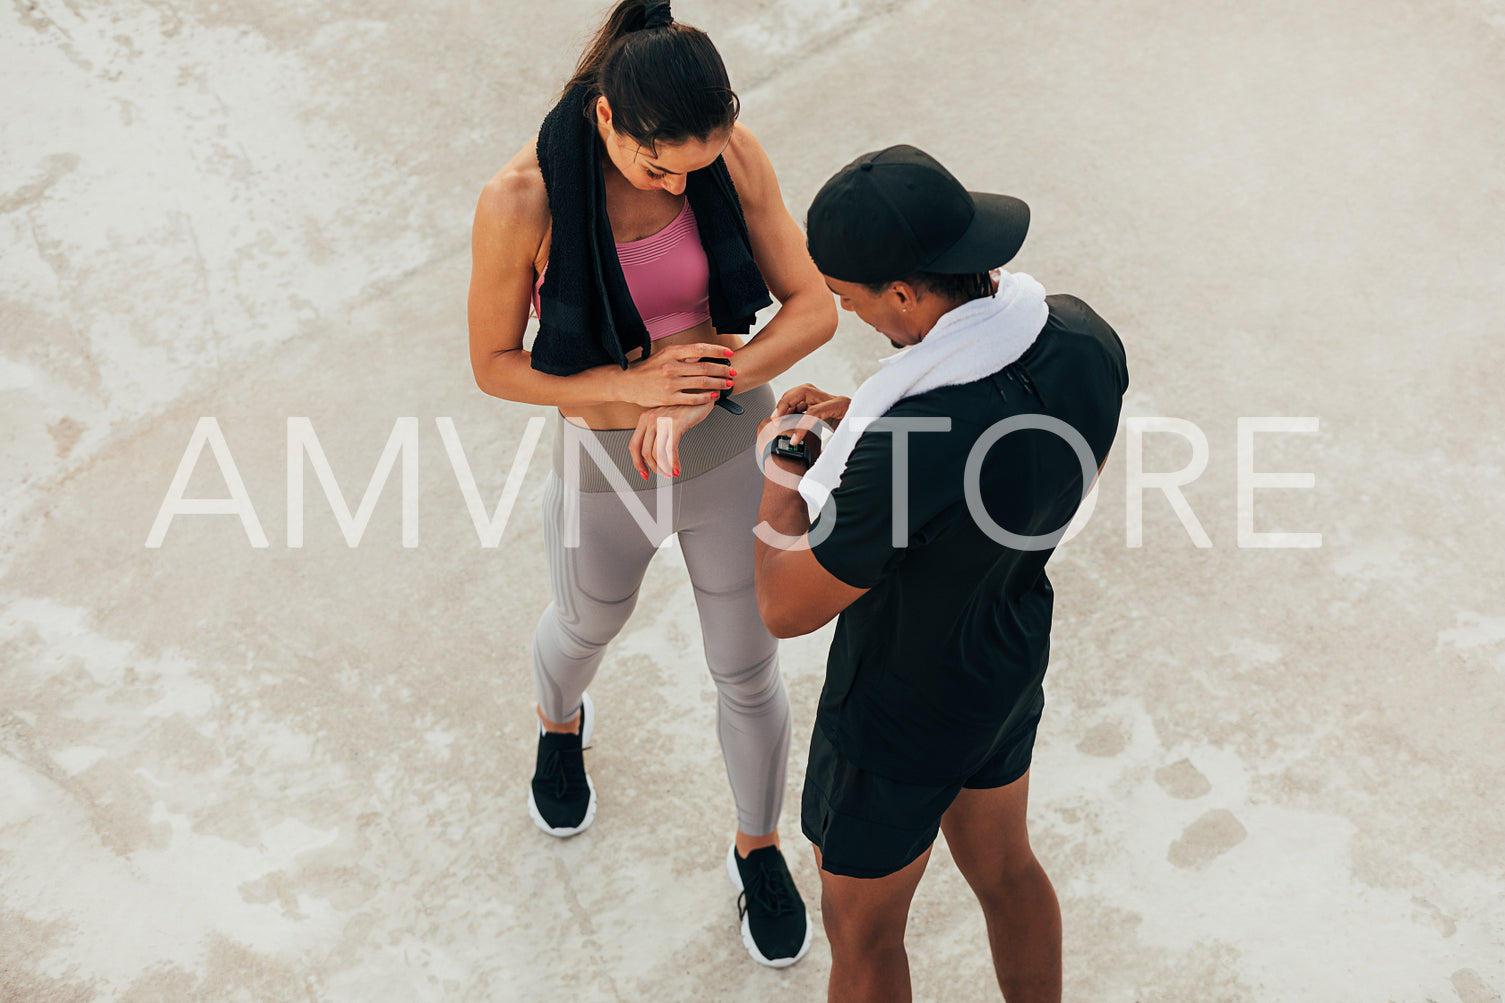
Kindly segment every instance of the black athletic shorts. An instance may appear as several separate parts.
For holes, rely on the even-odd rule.
[[[943,786],[925,786],[898,782],[864,771],[843,758],[827,739],[819,723],[814,726],[802,798],[802,831],[821,850],[823,871],[858,878],[879,878],[897,872],[921,856],[937,837],[942,816],[962,789],[992,789],[1018,781],[1028,770],[1040,715],[1038,711],[999,743],[987,760],[967,780]]]

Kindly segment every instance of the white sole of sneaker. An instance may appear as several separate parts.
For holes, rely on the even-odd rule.
[[[549,835],[561,838],[566,838],[583,832],[592,822],[596,811],[597,803],[593,782],[587,774],[587,782],[590,794],[586,812],[580,824],[574,827],[551,827],[541,815],[530,787],[528,797],[528,805],[530,817],[538,828]],[[594,713],[593,704],[587,693],[582,693],[582,716],[581,733],[582,745],[587,744],[593,731]],[[538,732],[544,733],[541,723]]]
[[[765,957],[758,948],[751,934],[748,917],[744,915],[741,921],[741,934],[744,945],[755,961],[768,967],[781,968],[790,966],[802,959],[808,951],[812,941],[813,927],[807,908],[805,914],[806,933],[802,944],[795,956],[771,960]],[[734,842],[729,851],[726,863],[729,878],[739,894],[745,890],[735,860],[736,851]]]
[[[529,814],[537,827],[547,834],[560,838],[566,838],[581,833],[592,824],[597,804],[596,794],[591,779],[587,775],[587,783],[590,790],[590,796],[585,815],[579,825],[574,827],[551,827],[541,815],[531,789],[529,790],[528,801]]]

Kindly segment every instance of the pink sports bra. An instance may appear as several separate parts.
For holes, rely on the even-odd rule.
[[[672,222],[653,235],[636,241],[617,242],[615,246],[630,293],[652,339],[656,340],[697,326],[710,319],[708,300],[709,264],[699,237],[695,217],[687,197],[682,209]],[[533,301],[535,315],[541,312],[540,293],[548,265],[535,281]]]

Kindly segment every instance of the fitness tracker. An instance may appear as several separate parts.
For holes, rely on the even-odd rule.
[[[719,392],[714,404],[723,408],[733,415],[741,415],[745,412],[743,407],[730,399],[731,389],[724,389]],[[726,365],[730,368],[730,359],[725,357],[701,358],[700,361],[717,363]]]
[[[808,469],[812,463],[806,439],[797,444],[793,443],[789,435],[779,435],[774,439],[772,444],[771,455],[799,461]]]

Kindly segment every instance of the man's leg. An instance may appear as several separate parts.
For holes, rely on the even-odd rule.
[[[978,897],[985,915],[991,951],[1000,989],[1008,1003],[1058,1003],[1061,999],[1061,915],[1053,886],[1029,846],[1026,819],[1029,772],[1007,786],[988,789],[963,789],[942,818],[941,827],[956,864]]]
[[[828,1001],[898,1001],[906,1003],[912,999],[908,961],[903,942],[910,904],[931,853],[928,847],[920,857],[899,871],[881,878],[866,879],[835,875],[821,869],[823,921],[832,956],[828,993]],[[814,848],[818,866],[822,860],[819,847]]]

